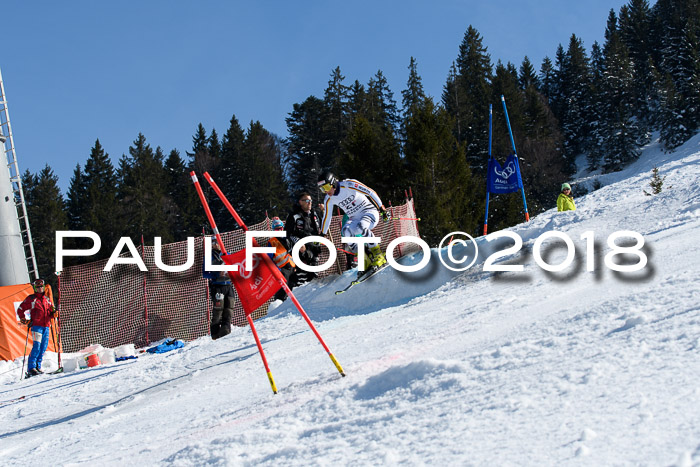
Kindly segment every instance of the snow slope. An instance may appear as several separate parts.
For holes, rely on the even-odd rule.
[[[0,363],[0,455],[3,465],[47,464],[152,465],[424,465],[700,465],[700,254],[697,246],[700,230],[700,135],[671,154],[663,153],[655,142],[646,148],[640,160],[621,173],[600,176],[604,187],[577,200],[578,211],[563,213],[548,211],[510,230],[523,237],[524,249],[507,263],[524,265],[524,272],[484,272],[483,260],[495,247],[479,237],[480,261],[463,274],[446,271],[434,258],[423,273],[403,274],[389,269],[343,295],[333,295],[350,280],[349,274],[300,287],[297,295],[348,376],[342,379],[300,315],[286,302],[256,324],[279,392],[273,395],[249,328],[242,328],[215,342],[203,337],[173,352],[90,369],[18,382],[20,361]],[[616,273],[605,266],[606,238],[619,229],[643,234],[648,265],[637,273]],[[574,265],[559,273],[544,272],[536,263],[531,249],[536,239],[549,230],[566,233],[577,244]],[[644,196],[654,164],[667,179],[661,195]],[[586,242],[579,237],[588,230],[595,234],[594,271],[587,271]],[[563,261],[566,252],[560,243],[543,251],[550,265]],[[421,255],[403,260],[415,263]],[[624,264],[637,262],[631,255]]]

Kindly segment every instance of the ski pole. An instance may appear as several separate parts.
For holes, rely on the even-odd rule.
[[[24,367],[26,359],[26,350],[28,342],[28,337],[31,327],[31,320],[27,328],[27,333],[25,341],[24,353],[22,366],[21,370],[20,381],[23,379],[24,373]]]
[[[58,350],[58,359],[59,369],[62,369],[62,365],[61,354],[62,350],[61,335],[61,328],[60,307],[60,303],[58,308],[57,309],[56,321],[57,325],[57,330],[58,338],[57,336]]]
[[[58,369],[57,371],[61,369],[60,351],[58,349],[56,338],[56,333],[53,328],[54,328],[53,324],[51,327],[50,325],[50,331],[54,347],[54,350],[56,350],[58,354]]]

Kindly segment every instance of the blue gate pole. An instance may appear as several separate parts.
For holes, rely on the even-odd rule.
[[[511,142],[514,154],[519,167],[519,161],[515,145],[512,131],[509,119],[505,101],[504,95],[501,95],[501,97],[508,129]],[[524,208],[525,214],[526,222],[530,220],[524,191],[524,187],[521,180],[519,180],[521,186],[521,190]]]
[[[489,104],[489,141],[488,145],[489,165],[492,155],[492,104]],[[488,216],[489,204],[489,194],[488,179],[489,175],[487,172],[487,182],[486,203],[486,207],[484,223],[483,235],[487,235]]]

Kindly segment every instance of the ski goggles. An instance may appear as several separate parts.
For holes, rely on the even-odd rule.
[[[318,184],[320,191],[326,193],[330,192],[333,188],[333,185],[322,181]]]

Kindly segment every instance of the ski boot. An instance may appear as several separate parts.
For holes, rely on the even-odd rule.
[[[369,273],[373,269],[372,262],[372,257],[370,252],[366,248],[364,258],[364,271],[360,270],[358,266],[357,276],[356,280],[360,280],[365,274]]]
[[[376,268],[380,268],[382,266],[387,263],[386,257],[382,252],[379,243],[376,246],[369,248],[369,251],[371,259],[371,265]]]

